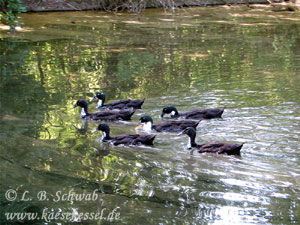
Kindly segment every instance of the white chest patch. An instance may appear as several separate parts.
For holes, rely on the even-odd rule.
[[[106,132],[103,132],[101,140],[103,141],[106,137]]]
[[[146,123],[144,123],[143,128],[143,129],[147,131],[151,131],[152,127],[152,123],[150,121]]]
[[[85,117],[86,115],[84,108],[82,108],[81,111],[81,117]]]
[[[102,106],[102,100],[99,100],[97,104],[97,108],[103,107]]]
[[[189,139],[187,146],[187,148],[192,148],[191,139]]]
[[[174,116],[176,112],[174,110],[173,112],[172,110],[171,115]]]

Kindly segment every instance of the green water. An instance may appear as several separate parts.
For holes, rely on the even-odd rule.
[[[18,219],[8,220],[9,213],[26,212],[38,213],[38,219],[18,218],[25,224],[231,224],[300,224],[300,139],[300,14],[296,12],[275,13],[261,9],[227,8],[186,8],[170,14],[160,10],[148,10],[140,15],[93,12],[75,12],[23,14],[25,29],[12,36],[0,29],[0,91],[0,150],[0,181],[0,224],[16,224]],[[78,110],[71,109],[77,99],[89,99],[97,91],[105,91],[107,100],[147,98],[142,110],[137,111],[130,122],[109,123],[112,135],[134,133],[139,117],[144,114],[152,115],[155,124],[161,121],[159,117],[162,108],[167,105],[175,105],[180,112],[198,108],[214,108],[227,107],[221,119],[202,121],[198,126],[196,142],[200,143],[217,141],[246,142],[239,157],[216,155],[190,155],[186,147],[188,137],[167,133],[158,134],[153,147],[115,147],[100,143],[100,135],[91,132],[98,124],[90,121],[83,130]],[[69,192],[87,197],[82,200],[67,199]],[[90,219],[79,222],[79,213],[89,213]],[[102,218],[90,218],[98,212],[102,214]],[[89,106],[91,111],[96,112],[95,104]],[[94,192],[97,198],[89,198]],[[66,219],[66,213],[74,214]]]

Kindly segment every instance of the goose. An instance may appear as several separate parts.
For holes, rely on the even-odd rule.
[[[221,154],[236,155],[240,155],[240,151],[244,143],[225,143],[219,142],[213,143],[197,144],[195,141],[196,134],[196,130],[192,127],[188,127],[178,134],[178,135],[182,135],[186,134],[189,138],[188,148],[191,149],[196,149],[198,153],[210,153]]]
[[[102,131],[103,133],[102,139],[100,139],[104,142],[112,142],[112,144],[117,145],[123,144],[128,145],[136,145],[140,144],[147,145],[153,145],[153,142],[156,136],[157,135],[150,135],[130,134],[126,134],[118,136],[110,136],[110,128],[107,123],[102,123],[98,125],[98,127],[92,132],[94,133],[98,131]]]
[[[105,94],[102,92],[97,92],[93,98],[91,98],[90,102],[94,101],[94,100],[98,99],[97,107],[95,108],[102,109],[110,109],[108,110],[117,109],[125,109],[127,108],[140,109],[144,102],[145,98],[143,99],[133,100],[127,99],[129,100],[120,100],[116,101],[106,104],[104,104],[105,100]]]
[[[115,120],[131,120],[132,115],[135,113],[135,110],[114,110],[102,111],[94,113],[89,113],[88,110],[88,104],[86,100],[82,99],[79,99],[73,107],[74,108],[78,106],[81,107],[81,118],[86,118],[94,120],[117,121]]]
[[[154,131],[161,132],[165,132],[163,131],[172,132],[178,132],[183,130],[188,127],[192,127],[196,128],[198,125],[200,121],[186,120],[172,120],[164,121],[158,124],[153,125],[153,120],[150,116],[146,115],[145,115],[141,117],[139,121],[140,125],[137,127],[135,128],[137,129],[141,128],[147,131],[156,130]]]
[[[183,113],[179,113],[175,106],[167,106],[165,107],[164,107],[161,114],[161,118],[163,118],[165,114],[171,114],[171,118],[176,118],[181,117],[187,119],[206,119],[221,118],[222,115],[224,111],[225,107],[222,109],[207,109],[201,110],[203,109],[197,109],[189,111]]]

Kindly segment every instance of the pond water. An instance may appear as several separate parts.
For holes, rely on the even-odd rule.
[[[244,7],[218,7],[214,8],[186,8],[178,10],[174,14],[158,10],[148,10],[139,15],[91,11],[85,12],[31,13],[21,15],[26,27],[14,35],[10,35],[4,30],[0,30],[0,71],[1,75],[0,116],[1,129],[0,136],[0,162],[1,174],[0,195],[1,211],[0,224],[14,224],[19,219],[6,217],[15,212],[38,213],[38,218],[18,218],[26,224],[235,224],[300,224],[300,218],[300,125],[300,14],[296,12],[272,12],[259,7],[251,9]],[[174,133],[158,133],[153,147],[114,147],[100,142],[100,133],[91,133],[98,123],[91,122],[83,129],[78,109],[71,109],[77,99],[89,99],[97,91],[105,92],[107,101],[146,98],[143,108],[134,114],[132,121],[109,123],[112,135],[134,133],[140,116],[144,114],[152,115],[155,124],[161,121],[159,117],[163,106],[174,105],[182,112],[198,108],[220,108],[226,106],[222,119],[204,120],[198,125],[196,141],[200,143],[219,141],[238,143],[245,142],[239,157],[235,156],[204,154],[190,154],[186,148],[187,136],[178,136]],[[94,103],[89,110],[96,112]],[[102,218],[94,216],[102,211]],[[79,194],[85,198],[80,200]]]

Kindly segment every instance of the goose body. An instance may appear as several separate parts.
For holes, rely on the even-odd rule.
[[[188,127],[192,127],[196,128],[198,125],[200,121],[184,120],[172,120],[164,121],[158,124],[155,124],[154,126],[152,118],[149,116],[145,115],[141,117],[139,122],[144,130],[148,130],[149,131],[154,130],[158,132],[178,132],[183,130]]]
[[[171,114],[171,118],[176,118],[181,117],[187,119],[206,119],[221,118],[222,115],[224,111],[225,107],[222,109],[197,109],[182,113],[179,113],[175,106],[168,106],[163,108],[161,116],[162,117],[166,114]]]
[[[120,100],[116,101],[106,104],[104,104],[105,100],[105,94],[102,92],[97,92],[96,95],[89,101],[95,101],[93,100],[98,99],[97,109],[101,109],[111,110],[116,109],[126,109],[130,108],[137,109],[141,109],[141,107],[143,104],[145,99],[131,100],[130,99],[124,100]]]
[[[88,110],[88,104],[86,100],[82,99],[77,101],[73,108],[77,107],[77,106],[81,107],[81,118],[86,118],[94,120],[117,121],[115,120],[131,120],[132,115],[134,114],[135,110],[112,110],[102,111],[94,113],[89,113]]]
[[[189,149],[193,148],[197,150],[199,154],[200,153],[210,153],[221,154],[236,155],[240,155],[240,151],[243,145],[243,143],[223,143],[221,142],[215,143],[197,144],[195,141],[196,134],[196,130],[192,127],[188,127],[180,133],[178,134],[181,135],[185,134],[189,136]]]
[[[148,145],[153,145],[153,142],[156,136],[157,135],[150,135],[130,134],[126,134],[118,136],[110,136],[110,129],[108,125],[104,123],[100,124],[99,125],[94,132],[99,131],[99,130],[103,132],[102,141],[105,142],[111,142],[115,145],[125,144],[126,145],[135,145],[139,144]]]

